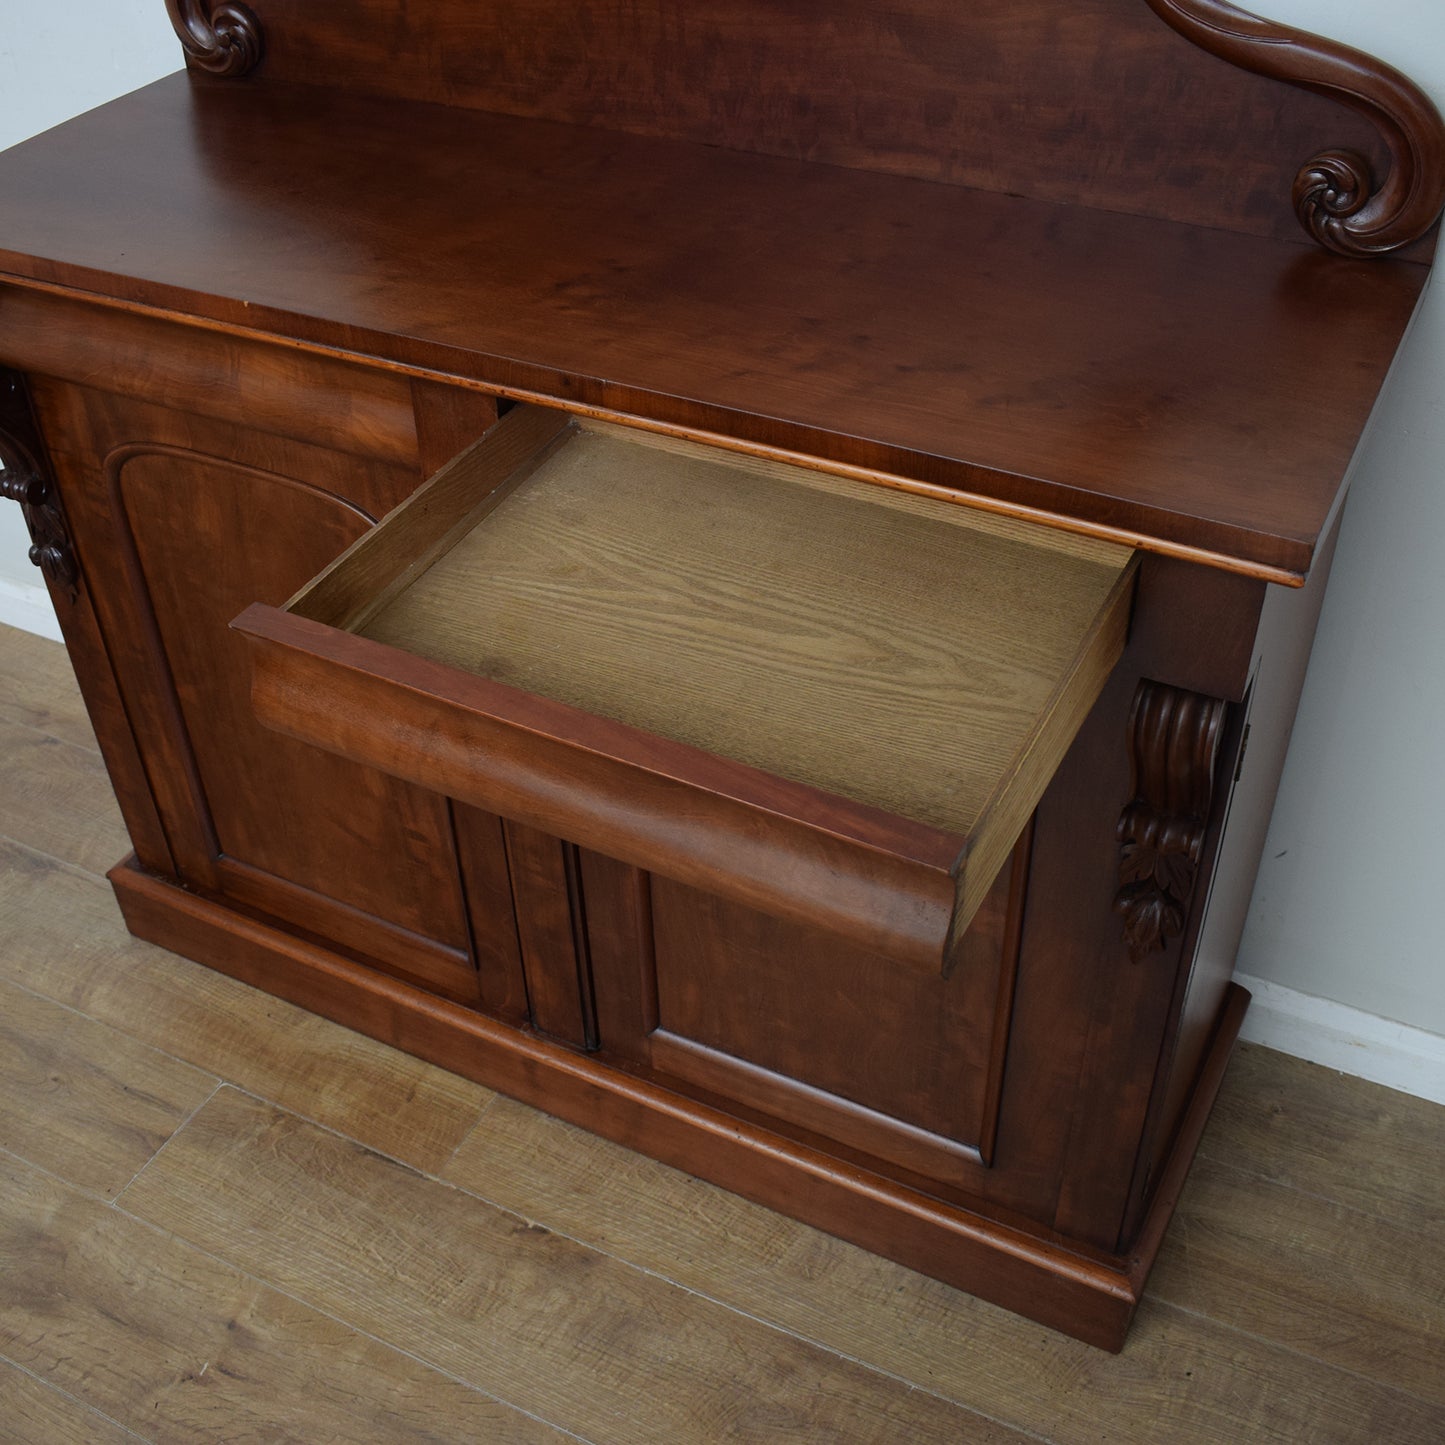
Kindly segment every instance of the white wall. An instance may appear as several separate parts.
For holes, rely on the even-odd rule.
[[[1400,363],[1359,466],[1291,751],[1240,956],[1240,971],[1276,986],[1296,991],[1445,1035],[1445,935],[1436,929],[1432,907],[1445,901],[1445,770],[1437,750],[1445,730],[1445,281],[1435,285]],[[0,147],[179,67],[179,51],[160,0],[0,0]],[[1407,69],[1445,109],[1445,4],[1429,0],[1258,0],[1273,17],[1343,39]],[[32,585],[17,508],[0,508],[0,613],[18,621],[24,615],[6,599]]]
[[[4,149],[99,104],[126,93],[181,67],[181,51],[161,0],[21,0],[0,0],[0,149]],[[0,504],[0,620],[54,637],[59,635],[46,594],[27,558],[28,538],[18,507]]]
[[[1445,283],[1433,281],[1359,458],[1304,693],[1238,961],[1240,972],[1439,1034],[1445,1034],[1445,931],[1437,926],[1433,907],[1445,904],[1445,635]],[[1372,52],[1405,70],[1445,109],[1445,4],[1431,0],[1269,0],[1270,16],[1325,33]]]

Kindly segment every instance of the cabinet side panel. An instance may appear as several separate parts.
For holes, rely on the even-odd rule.
[[[1228,793],[1218,850],[1197,925],[1192,967],[1171,1048],[1164,1060],[1157,1110],[1123,1237],[1126,1244],[1143,1215],[1182,1120],[1202,1062],[1211,1043],[1231,979],[1303,683],[1339,530],[1337,517],[1304,589],[1269,588],[1254,637],[1251,687],[1242,720],[1249,734],[1225,757],[1228,771],[1219,784]]]
[[[1225,702],[1243,695],[1248,679],[1248,646],[1219,647],[1214,636],[1252,637],[1263,598],[1259,585],[1230,577],[1218,585],[1198,568],[1169,565],[1140,590],[1139,610],[1124,659],[1051,786],[1038,813],[1020,992],[1018,1103],[1045,1086],[1054,1095],[1053,1117],[1066,1122],[1053,1224],[1069,1236],[1112,1251],[1123,1227],[1136,1171],[1157,1117],[1158,1084],[1178,1020],[1192,956],[1192,930],[1208,888],[1225,792],[1220,757],[1198,730],[1203,720],[1229,716]],[[1193,700],[1170,715],[1177,723],[1145,745],[1135,731],[1135,706],[1140,695]],[[1157,825],[1183,837],[1197,823],[1207,829],[1197,855],[1186,860],[1158,837],[1150,844],[1136,826],[1157,804],[1163,808]],[[1138,904],[1151,898],[1171,917],[1156,937],[1139,931]],[[1169,880],[1160,892],[1137,872],[1143,859],[1150,859],[1149,878]],[[1167,779],[1168,801],[1153,797],[1155,775]],[[1195,792],[1208,817],[1194,820]]]

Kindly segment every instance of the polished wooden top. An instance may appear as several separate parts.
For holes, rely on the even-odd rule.
[[[218,81],[175,76],[0,157],[0,271],[26,284],[48,284],[411,368],[895,476],[1281,581],[1302,574],[1331,515],[1347,466],[1427,274],[1417,261],[1343,259],[1297,243],[701,145],[258,80]]]

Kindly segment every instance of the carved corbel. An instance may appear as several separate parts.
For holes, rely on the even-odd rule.
[[[1377,185],[1366,157],[1346,149],[1328,149],[1304,162],[1293,184],[1293,204],[1303,227],[1324,247],[1346,256],[1379,256],[1411,243],[1432,226],[1445,200],[1445,123],[1424,91],[1392,67],[1351,48],[1247,13],[1221,0],[1145,0],[1164,22],[1198,47],[1243,69],[1324,95],[1364,116],[1378,130],[1390,156],[1389,171]]]
[[[204,0],[167,0],[167,10],[190,64],[211,74],[229,77],[241,76],[255,68],[262,56],[262,35],[258,19],[247,6],[229,0],[210,6]]]
[[[40,568],[48,583],[74,601],[78,595],[79,573],[66,524],[58,502],[24,382],[20,374],[0,368],[0,497],[19,502],[31,537],[30,561]]]
[[[1136,690],[1128,728],[1132,772],[1131,797],[1119,820],[1116,830],[1121,852],[1115,910],[1124,916],[1124,937],[1136,963],[1183,932],[1202,854],[1214,790],[1216,760],[1224,729],[1226,704],[1220,700],[1143,679]]]

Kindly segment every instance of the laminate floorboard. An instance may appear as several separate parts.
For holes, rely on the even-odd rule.
[[[499,1099],[447,1169],[447,1178],[507,1208],[838,1351],[1058,1441],[1136,1440],[1180,1442],[1367,1441],[1377,1425],[1391,1441],[1431,1441],[1445,1414],[1429,1403],[1313,1358],[1283,1331],[1257,1333],[1231,1328],[1209,1312],[1174,1308],[1149,1294],[1120,1357],[1111,1357],[511,1100]],[[1216,1259],[1224,1307],[1238,1274],[1235,1260]]]
[[[118,1194],[193,1111],[213,1093],[219,1081],[78,1012],[0,980],[0,1147],[30,1160],[69,1181],[108,1197]]]
[[[98,744],[83,705],[65,649],[51,641],[0,623],[0,720],[21,724],[69,743],[98,751]]]
[[[1440,1270],[1442,1109],[1248,1045],[1239,1049],[1160,1264],[1121,1356],[1090,1349],[128,937],[100,873],[126,849],[59,646],[0,628],[0,836],[0,956],[0,1120],[10,1119],[0,1177],[0,1438],[42,1442],[142,1440],[530,1442],[569,1439],[702,1445],[721,1440],[1176,1442],[1438,1445],[1445,1432],[1435,1346],[1445,1332]],[[65,1066],[26,1072],[43,1055]]]
[[[1296,1350],[1425,1397],[1445,1411],[1445,1249],[1423,1232],[1277,1185],[1209,1159],[1197,1161],[1150,1283],[1156,1298],[1225,1322],[1251,1334],[1288,1340]]]
[[[98,1413],[8,1362],[0,1358],[0,1418],[4,1423],[5,1439],[9,1445],[133,1445],[144,1438],[115,1424]]]
[[[491,1091],[126,934],[108,884],[35,851],[0,841],[0,977],[78,1010],[134,1038],[421,1169],[437,1169],[447,1160],[493,1097]]]
[[[1237,1049],[1200,1152],[1279,1184],[1427,1233],[1445,1248],[1445,1111],[1438,1104],[1385,1088],[1368,1086],[1319,1065],[1260,1048]]]
[[[0,720],[0,836],[22,842],[100,876],[131,849],[99,751],[66,742],[31,727]]]
[[[456,1439],[534,1445],[566,1438],[438,1371],[13,1158],[0,1157],[0,1354],[160,1445],[190,1445],[213,1440],[383,1445]]]
[[[121,1206],[251,1273],[263,1271],[288,1293],[439,1365],[454,1375],[601,1445],[671,1445],[681,1439],[948,1443],[1025,1441],[1028,1436],[905,1383],[814,1346],[388,1160],[235,1091],[221,1090],[122,1195]]]

